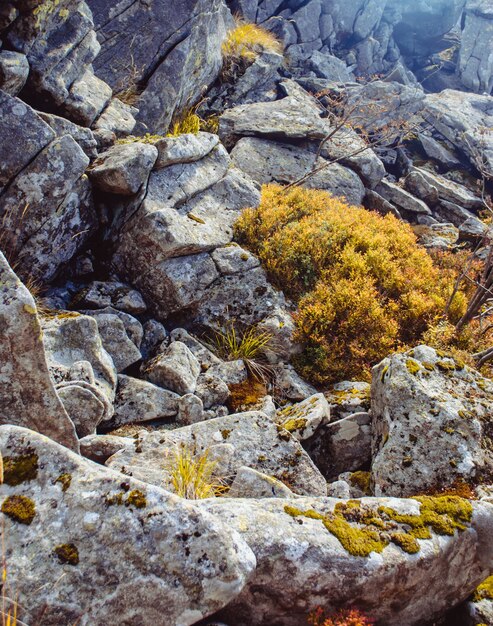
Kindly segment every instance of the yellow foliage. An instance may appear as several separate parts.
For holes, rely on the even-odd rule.
[[[167,134],[168,137],[173,137],[185,134],[198,134],[201,129],[201,119],[197,114],[196,107],[184,110],[175,121],[174,120]]]
[[[414,343],[442,315],[453,286],[452,272],[441,272],[424,249],[419,246],[410,226],[391,215],[384,216],[358,207],[353,207],[323,191],[294,188],[286,190],[276,184],[263,187],[261,204],[258,209],[247,209],[236,224],[236,238],[260,257],[272,281],[298,303],[297,337],[306,347],[296,362],[302,373],[315,382],[324,383],[348,377],[368,377],[371,366],[402,344]],[[459,291],[450,310],[452,321],[458,319],[465,307],[465,295]]]
[[[180,446],[175,449],[170,458],[168,458],[165,467],[170,475],[174,492],[180,497],[188,499],[201,499],[215,497],[222,494],[225,489],[223,483],[214,476],[217,462],[209,458],[209,451],[205,450],[202,454],[196,454],[190,449],[184,446]]]
[[[259,54],[265,51],[275,52],[281,54],[283,51],[283,45],[275,35],[266,29],[253,23],[249,23],[245,22],[240,19],[236,19],[236,26],[228,34],[222,45],[223,63],[223,75],[227,76],[235,73],[235,69],[243,69],[255,61]]]

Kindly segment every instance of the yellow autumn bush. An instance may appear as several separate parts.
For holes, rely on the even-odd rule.
[[[303,375],[317,383],[326,383],[349,377],[368,377],[371,366],[392,351],[406,344],[415,343],[429,327],[442,315],[453,286],[454,271],[439,268],[424,249],[419,246],[410,226],[391,215],[384,216],[348,204],[324,191],[304,189],[297,187],[286,190],[276,185],[266,185],[263,189],[260,207],[244,211],[236,226],[236,238],[259,256],[272,281],[297,303],[297,339],[303,343],[304,349],[296,364]],[[452,321],[457,320],[465,308],[466,296],[459,290],[448,312]]]

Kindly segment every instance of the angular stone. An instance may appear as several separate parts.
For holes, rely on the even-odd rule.
[[[145,372],[147,378],[153,383],[182,395],[194,393],[197,385],[197,379],[200,373],[200,367],[199,363],[187,346],[179,341],[175,341],[147,365]]]
[[[138,114],[138,109],[127,104],[116,98],[112,98],[109,103],[98,118],[94,124],[95,131],[108,131],[114,133],[116,137],[126,136],[132,132],[136,124],[135,116]]]
[[[104,417],[105,413],[105,405],[91,390],[76,384],[69,385],[57,388],[57,393],[63,403],[64,407],[75,426],[77,434],[79,438],[94,434],[98,425]]]
[[[177,136],[166,137],[154,143],[158,151],[158,158],[156,162],[155,169],[160,169],[172,165],[180,163],[190,163],[198,161],[208,155],[219,142],[218,136],[213,134],[202,132],[195,134],[185,134]]]
[[[327,400],[329,401],[332,421],[340,420],[355,413],[366,412],[370,410],[370,401],[371,387],[369,383],[361,381],[342,381],[332,386],[326,394]]]
[[[425,202],[416,198],[401,187],[386,180],[382,180],[376,188],[375,191],[388,201],[396,206],[398,209],[418,214],[431,215],[431,211]]]
[[[262,473],[249,467],[240,467],[230,488],[225,495],[225,497],[232,498],[292,498],[297,496],[283,483],[272,477]]]
[[[30,608],[17,617],[30,623],[65,624],[76,622],[110,623],[117,613],[120,621],[130,623],[136,619],[144,626],[160,623],[190,625],[223,607],[242,590],[255,565],[255,559],[245,542],[212,517],[191,504],[160,489],[130,478],[96,465],[32,431],[4,425],[0,430],[0,448],[3,456],[14,460],[28,452],[37,462],[29,476],[20,484],[6,484],[2,486],[5,538],[4,554],[9,566],[9,584],[16,589],[19,606]],[[25,497],[33,506],[33,516],[26,524],[5,513],[9,497]],[[26,566],[31,574],[25,577]]]
[[[143,422],[173,417],[178,413],[178,406],[179,396],[171,391],[162,388],[145,381],[120,374],[118,378],[118,385],[115,398],[113,417],[108,427],[115,428],[126,424]]]
[[[83,126],[91,126],[97,117],[107,105],[112,95],[112,90],[106,83],[95,76],[92,69],[89,69],[72,84],[67,98],[64,102],[63,109],[68,118]]]
[[[13,96],[17,96],[24,86],[27,80],[29,72],[29,64],[25,55],[16,52],[4,50],[0,52],[0,88],[5,92]]]
[[[287,430],[299,441],[305,440],[315,435],[317,429],[330,421],[330,407],[324,395],[321,393],[310,397],[298,404],[290,405],[277,411],[277,417],[276,421],[286,430]]]
[[[374,367],[372,381],[372,475],[376,495],[393,495],[406,496],[452,485],[456,480],[473,484],[491,472],[493,461],[487,446],[488,423],[493,391],[493,383],[475,371],[451,358],[440,356],[432,347],[420,346],[406,353],[393,355]]]
[[[71,135],[88,157],[93,158],[97,157],[97,143],[92,131],[88,128],[80,126],[63,117],[52,114],[41,112],[39,112],[39,116],[53,129],[59,138],[67,134]]]
[[[93,165],[89,172],[90,179],[97,188],[107,193],[128,196],[135,195],[142,186],[146,185],[150,173],[156,161],[158,153],[153,145],[136,142],[132,143],[115,145],[106,152],[99,155],[98,159]]]
[[[2,338],[0,345],[0,424],[13,424],[41,432],[62,444],[77,451],[78,445],[75,428],[57,395],[50,377],[41,336],[42,335],[35,302],[28,290],[19,280],[9,266],[4,256],[0,252],[0,334]]]
[[[124,283],[116,281],[93,281],[76,294],[75,299],[77,306],[81,308],[91,308],[100,309],[111,306],[121,311],[134,315],[138,315],[144,313],[147,309],[146,305],[140,293]]]
[[[82,456],[102,465],[114,454],[128,445],[132,444],[132,438],[121,437],[113,435],[101,435],[96,434],[86,436],[80,440],[80,450]]]
[[[136,444],[123,449],[106,462],[113,469],[128,471],[135,477],[153,484],[166,485],[170,488],[170,478],[168,470],[162,468],[162,459],[180,445],[190,446],[197,455],[214,446],[228,444],[231,454],[219,456],[215,472],[220,477],[231,482],[240,467],[247,466],[284,481],[296,493],[301,494],[322,495],[326,494],[326,483],[298,442],[286,431],[278,426],[261,412],[248,412],[201,422],[172,431],[150,432],[141,432]]]

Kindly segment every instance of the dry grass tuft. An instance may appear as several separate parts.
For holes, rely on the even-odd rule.
[[[209,449],[200,454],[195,453],[193,450],[185,446],[177,446],[176,448],[166,460],[165,469],[170,473],[174,493],[183,498],[193,500],[209,498],[220,496],[225,492],[226,488],[222,480],[215,476],[215,472],[218,462],[209,458]]]

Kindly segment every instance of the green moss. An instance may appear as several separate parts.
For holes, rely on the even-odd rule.
[[[4,483],[12,486],[16,486],[28,481],[36,479],[38,472],[38,455],[29,450],[27,454],[15,456],[7,456],[3,458],[4,468]]]
[[[349,478],[352,485],[358,487],[365,495],[369,495],[371,492],[370,484],[371,480],[371,473],[362,471],[352,472]]]
[[[36,513],[34,501],[25,496],[19,495],[13,495],[7,497],[2,504],[1,511],[6,515],[20,524],[31,525]]]
[[[432,363],[428,362],[422,362],[423,367],[427,370],[430,371],[434,371],[435,367]]]
[[[477,602],[485,599],[489,600],[493,600],[493,576],[491,576],[478,586],[473,595],[473,601]]]
[[[440,535],[453,535],[456,530],[463,531],[472,518],[472,506],[467,500],[454,496],[429,497],[429,496],[413,498],[420,503],[420,513],[416,515],[401,514],[388,507],[379,507],[376,511],[357,500],[337,503],[332,512],[322,514],[312,509],[304,511],[288,505],[283,509],[287,514],[295,518],[301,517],[314,520],[320,520],[325,528],[338,539],[342,546],[353,556],[368,556],[373,552],[381,553],[385,547],[392,543],[407,553],[416,554],[420,548],[417,539],[431,539],[431,530]]]
[[[142,491],[138,490],[132,490],[128,495],[125,504],[127,506],[132,506],[136,508],[145,508],[147,504],[146,497]]]
[[[437,361],[436,366],[443,371],[454,371],[456,368],[455,362],[451,361],[447,361],[441,360],[442,361]]]
[[[62,490],[64,492],[66,492],[69,488],[71,484],[72,477],[71,475],[67,473],[63,473],[54,481],[56,485],[57,483],[61,484]]]
[[[413,375],[416,375],[421,369],[420,364],[415,360],[410,358],[406,360],[406,367],[409,372]]]
[[[74,566],[78,565],[79,561],[79,554],[77,546],[72,543],[67,544],[61,544],[55,547],[53,551],[57,556],[60,562],[64,564],[68,564]]]

